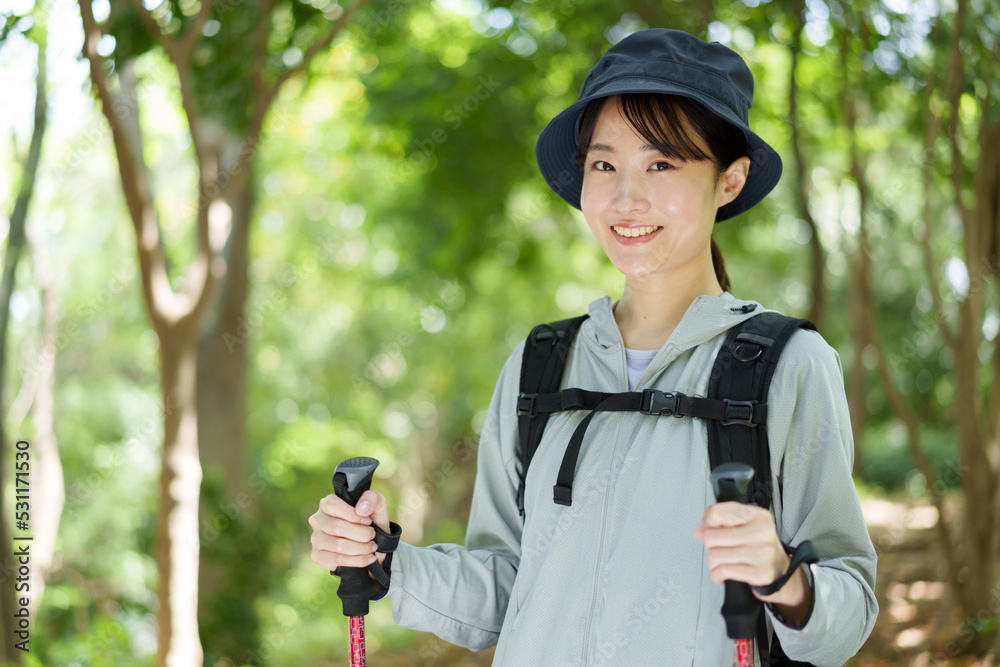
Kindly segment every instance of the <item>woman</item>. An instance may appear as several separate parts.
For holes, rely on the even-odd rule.
[[[851,478],[853,447],[839,358],[816,332],[801,330],[788,341],[770,386],[767,422],[774,497],[771,510],[715,501],[709,482],[706,429],[703,420],[652,418],[632,413],[599,413],[589,425],[576,470],[572,506],[554,504],[550,490],[569,440],[585,414],[575,411],[552,415],[527,474],[523,518],[516,500],[520,475],[516,407],[523,349],[515,349],[501,374],[480,443],[476,484],[465,545],[398,546],[388,590],[396,622],[476,650],[496,644],[495,664],[650,665],[732,665],[732,649],[720,611],[725,579],[766,587],[790,568],[785,546],[811,540],[822,555],[819,564],[798,567],[784,586],[763,599],[769,627],[789,658],[821,665],[841,665],[862,646],[878,614],[874,595],[875,557]],[[620,301],[594,301],[567,358],[562,386],[609,392],[650,389],[705,396],[714,357],[728,329],[764,308],[732,297],[719,253],[711,238],[714,223],[749,209],[774,187],[782,171],[779,156],[746,125],[754,82],[743,60],[728,48],[671,30],[647,30],[631,35],[609,50],[586,78],[579,101],[554,118],[539,137],[536,156],[548,184],[570,204],[581,209],[595,237],[626,281]],[[382,495],[370,491],[355,509],[328,495],[313,518],[313,560],[322,567],[365,566],[376,560],[372,523],[388,531],[390,512]]]

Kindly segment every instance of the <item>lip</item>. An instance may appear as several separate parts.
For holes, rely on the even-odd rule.
[[[624,225],[618,224],[609,227],[613,238],[619,243],[623,245],[630,246],[641,245],[649,242],[655,238],[663,229],[663,225]],[[652,232],[642,236],[636,237],[626,237],[619,234],[614,230],[614,227],[625,227],[630,229],[655,226],[659,228]]]

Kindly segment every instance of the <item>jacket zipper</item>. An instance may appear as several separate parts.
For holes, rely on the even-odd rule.
[[[621,432],[624,424],[624,420],[620,420],[614,443],[608,474],[608,480],[605,486],[605,494],[601,520],[596,563],[593,581],[591,602],[582,644],[583,650],[583,658],[582,667],[586,667],[589,663],[590,651],[590,641],[591,631],[594,620],[597,598],[599,593],[601,573],[603,566],[603,549],[605,540],[610,496],[612,492],[611,480],[614,474],[614,463],[620,443]]]

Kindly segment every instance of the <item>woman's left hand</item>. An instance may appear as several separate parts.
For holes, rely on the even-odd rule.
[[[767,586],[785,573],[791,561],[778,538],[774,520],[770,512],[758,506],[731,502],[722,502],[709,506],[695,532],[695,537],[702,539],[705,545],[712,580],[720,584],[727,580],[744,582],[754,586]],[[783,618],[792,625],[798,625],[804,620],[810,605],[812,593],[804,568],[800,567],[783,587],[769,596],[754,595],[762,601],[776,605]]]

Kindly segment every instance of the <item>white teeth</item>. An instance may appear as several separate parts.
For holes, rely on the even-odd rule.
[[[613,229],[619,235],[632,238],[647,235],[661,228],[660,227],[650,226],[633,228],[614,226]]]

